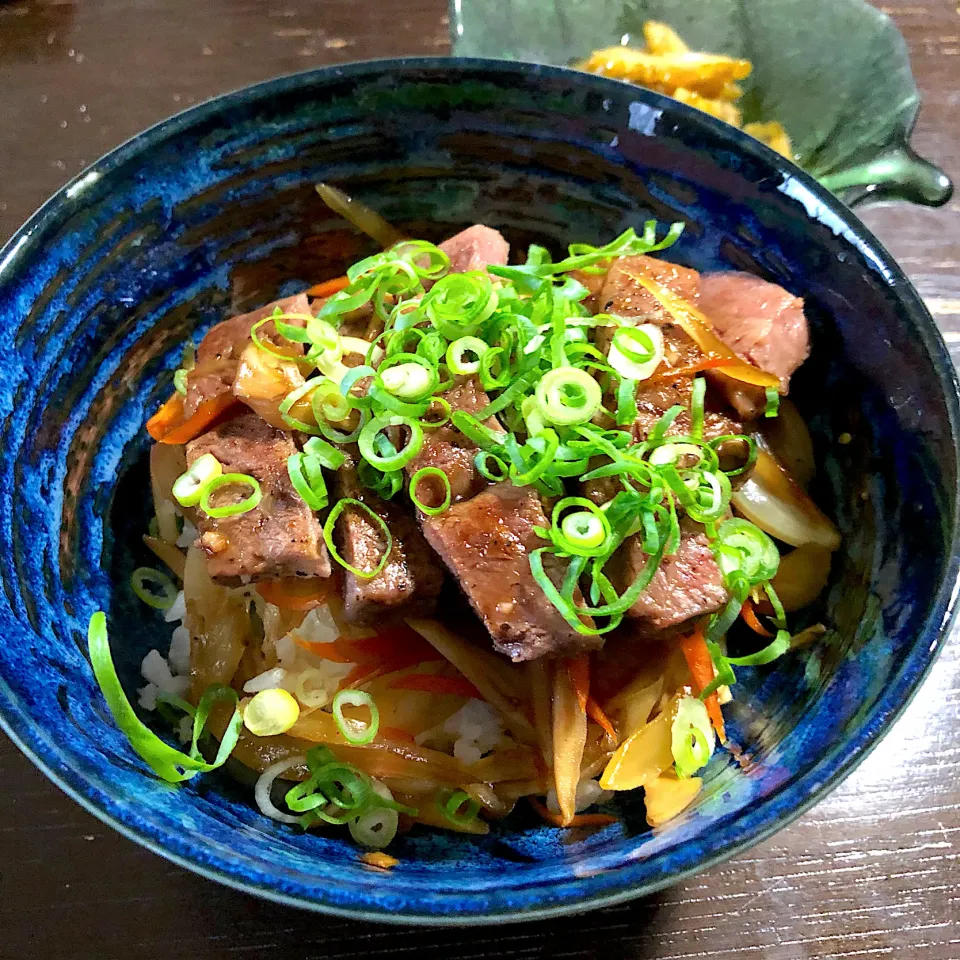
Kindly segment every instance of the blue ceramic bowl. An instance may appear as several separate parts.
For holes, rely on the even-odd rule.
[[[148,848],[211,878],[284,903],[393,922],[487,922],[579,911],[650,892],[769,836],[822,796],[864,756],[899,714],[933,662],[951,614],[957,570],[957,381],[933,322],[898,267],[854,216],[806,175],[750,138],[672,100],[606,79],[557,69],[477,60],[403,60],[325,69],[264,83],[199,106],[148,131],[101,160],[51,200],[0,253],[0,315],[6,348],[0,381],[0,584],[0,707],[4,728],[47,775],[92,812]],[[148,518],[144,421],[169,391],[182,340],[220,318],[333,275],[372,247],[323,207],[310,186],[321,179],[339,184],[412,232],[436,239],[476,220],[501,228],[514,242],[604,241],[649,217],[686,220],[689,228],[669,256],[698,269],[750,269],[806,297],[813,328],[813,357],[796,378],[796,398],[812,424],[822,464],[817,495],[837,519],[845,539],[819,617],[832,628],[823,643],[762,670],[744,670],[729,727],[746,754],[740,766],[721,753],[710,762],[703,798],[683,818],[653,833],[644,824],[642,802],[625,798],[622,823],[588,834],[547,829],[521,811],[479,840],[420,832],[398,843],[399,866],[386,875],[358,863],[355,850],[340,836],[304,835],[258,815],[249,793],[223,774],[174,788],[153,780],[110,720],[84,654],[85,625],[94,609],[106,609],[122,678],[132,692],[140,657],[170,636],[160,618],[136,603],[127,585],[131,567],[148,560],[138,542]]]

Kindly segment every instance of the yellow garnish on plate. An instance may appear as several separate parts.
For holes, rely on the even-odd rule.
[[[737,81],[745,79],[752,73],[752,63],[747,60],[712,53],[692,51],[674,29],[667,24],[652,20],[644,23],[643,32],[646,50],[620,46],[598,49],[577,65],[581,70],[628,81],[670,96],[743,130],[787,158],[793,159],[792,145],[786,129],[777,120],[744,124],[742,112],[735,102],[744,94]]]

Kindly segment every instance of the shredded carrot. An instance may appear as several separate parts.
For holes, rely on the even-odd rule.
[[[386,669],[375,664],[356,664],[341,681],[338,687],[338,691],[349,688],[353,685],[361,682],[365,680],[370,680],[382,675],[387,672]]]
[[[325,298],[332,296],[349,285],[349,280],[347,276],[341,276],[317,284],[311,287],[305,292],[308,297]]]
[[[335,587],[332,577],[324,580],[316,578],[307,579],[293,578],[286,578],[281,580],[261,582],[255,587],[265,601],[281,608],[300,611],[309,610],[323,603]]]
[[[597,701],[590,697],[586,701],[586,712],[589,718],[599,725],[611,739],[615,741],[618,739],[616,729]]]
[[[707,370],[732,366],[737,364],[737,360],[721,357],[711,357],[690,366],[664,370],[660,373],[653,375],[644,382],[644,386],[650,384],[680,377],[688,377]]]
[[[294,631],[292,635],[295,644],[310,653],[322,659],[338,663],[349,663],[354,662],[342,653],[337,642],[316,642],[303,639]]]
[[[185,417],[183,396],[176,392],[147,422],[147,431],[153,439],[166,444],[183,444],[197,437],[216,422],[222,415],[235,406],[239,406],[232,393],[226,393],[201,401],[196,412],[191,417]]]
[[[690,635],[681,639],[681,648],[699,693],[714,680],[714,666],[705,639],[702,628],[698,625]],[[706,698],[705,704],[712,723],[721,742],[725,742],[725,729],[718,697],[715,692]]]
[[[388,727],[380,727],[377,736],[387,741],[411,744],[415,744],[415,740],[413,736],[406,731],[398,728]]]
[[[763,626],[757,617],[751,600],[748,598],[743,603],[740,613],[741,617],[750,629],[761,636],[768,638],[772,638],[773,634]]]
[[[606,814],[577,814],[569,822],[565,823],[560,815],[552,812],[542,803],[534,797],[527,797],[528,800],[533,808],[544,821],[553,826],[562,828],[596,826],[604,826],[618,822],[618,817]]]
[[[581,711],[586,712],[589,697],[590,679],[590,667],[589,654],[582,654],[577,657],[567,659],[566,663],[569,676],[578,700]]]
[[[414,666],[423,662],[443,659],[433,646],[405,623],[382,628],[378,633],[371,637],[351,639],[341,638],[335,641],[340,652],[352,662],[383,665],[388,664],[394,670]]]
[[[441,695],[451,695],[471,699],[484,700],[483,695],[470,681],[462,677],[455,677],[432,674],[406,674],[395,679],[390,685],[392,689],[399,689],[426,692]]]

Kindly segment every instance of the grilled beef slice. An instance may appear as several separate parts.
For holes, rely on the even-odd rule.
[[[338,470],[336,479],[340,496],[360,500],[386,522],[393,539],[390,555],[383,570],[373,578],[362,578],[346,570],[344,577],[344,615],[350,622],[369,623],[384,615],[399,614],[430,616],[444,580],[444,572],[420,531],[414,518],[394,502],[384,500],[359,483],[354,461],[349,460]],[[382,555],[384,543],[381,528],[362,510],[348,505],[338,522],[335,535],[341,555],[349,564],[362,570],[375,568]]]
[[[673,555],[663,557],[648,587],[628,611],[628,616],[637,620],[645,634],[676,628],[690,620],[719,610],[728,600],[729,596],[702,527],[685,518],[681,523],[680,549]],[[644,568],[647,560],[638,535],[628,539],[621,549],[624,569],[623,588],[629,587]]]
[[[286,313],[309,314],[309,302],[304,294],[275,301],[250,313],[234,317],[221,322],[209,330],[196,350],[196,367],[186,376],[185,416],[192,416],[201,402],[232,391],[242,352],[251,342],[250,333],[253,326],[279,308]],[[286,340],[282,342],[285,349],[302,352],[302,346],[289,344]],[[266,339],[270,339],[273,324],[269,324],[266,333]]]
[[[548,526],[537,492],[530,487],[517,487],[507,482],[490,486],[472,499],[455,505],[442,514],[423,520],[423,529],[427,540],[458,580],[467,598],[490,632],[495,648],[518,662],[550,655],[570,656],[602,645],[602,637],[581,635],[566,622],[534,579],[529,562],[530,553],[545,544],[534,532],[534,528]],[[557,586],[564,576],[559,562],[547,555],[544,569]]]
[[[245,414],[220,425],[187,444],[188,465],[209,452],[223,465],[223,473],[248,473],[260,482],[263,497],[257,508],[240,515],[215,519],[198,510],[200,535],[199,546],[206,552],[210,576],[222,582],[253,581],[290,577],[328,577],[331,571],[330,562],[318,520],[293,488],[288,475],[287,458],[297,452],[290,435],[273,427],[254,414]],[[249,495],[249,490],[226,487],[214,495],[214,505],[240,500]]]
[[[424,441],[421,449],[406,467],[409,477],[423,467],[433,467],[441,469],[446,475],[450,483],[452,503],[468,499],[484,488],[486,481],[477,471],[474,462],[478,447],[449,422],[440,428],[425,431]],[[463,411],[474,415],[488,405],[489,399],[474,375],[462,378],[443,395],[450,404],[452,412]],[[490,428],[499,431],[503,430],[494,418],[489,418],[483,423]],[[418,487],[418,497],[428,503]],[[430,489],[425,481],[423,487]]]

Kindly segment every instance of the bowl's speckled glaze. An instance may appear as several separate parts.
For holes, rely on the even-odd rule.
[[[672,100],[608,80],[556,69],[486,61],[406,60],[324,69],[259,85],[204,104],[153,128],[106,157],[52,199],[0,253],[0,320],[8,345],[0,372],[0,713],[4,727],[45,772],[85,806],[135,840],[211,878],[294,905],[398,922],[488,922],[582,910],[652,891],[771,834],[833,786],[871,748],[909,700],[937,653],[953,604],[957,564],[957,383],[932,319],[896,265],[851,213],[788,162],[731,129]],[[823,643],[762,670],[745,669],[728,717],[741,762],[719,752],[708,767],[704,796],[682,818],[653,833],[645,826],[641,801],[625,798],[622,823],[591,833],[550,830],[520,811],[479,840],[416,831],[396,845],[400,864],[388,874],[365,867],[343,836],[305,835],[259,816],[248,791],[219,773],[175,789],[152,779],[107,716],[83,649],[87,618],[98,607],[107,610],[120,674],[132,692],[143,653],[168,641],[169,628],[133,598],[127,584],[131,568],[148,560],[138,541],[148,519],[144,421],[168,392],[183,338],[226,315],[333,275],[372,247],[326,210],[310,187],[318,179],[336,182],[411,231],[436,239],[473,220],[499,227],[516,243],[602,242],[649,217],[686,220],[687,231],[668,256],[698,269],[748,268],[807,298],[815,353],[795,379],[795,397],[812,424],[822,464],[815,495],[837,519],[845,538],[825,600],[806,619],[822,618],[831,628]]]

